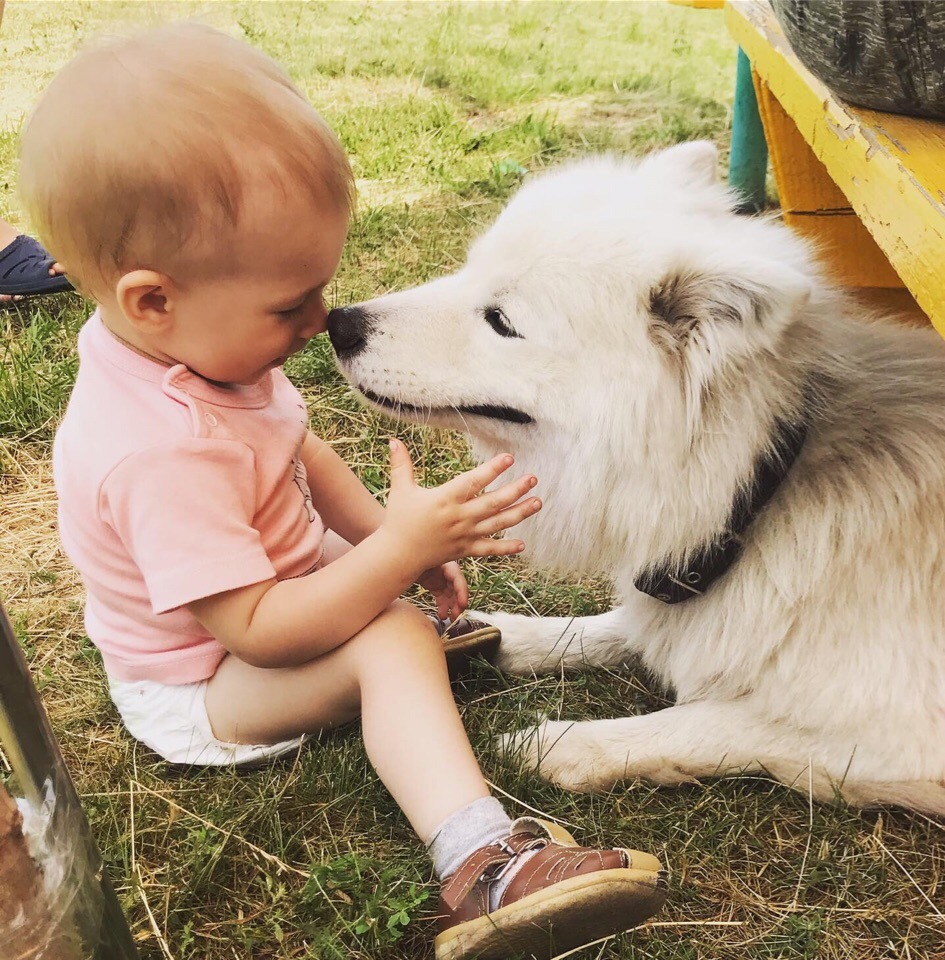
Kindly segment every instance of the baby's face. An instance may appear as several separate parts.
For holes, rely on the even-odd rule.
[[[214,278],[181,285],[172,306],[175,320],[167,341],[160,346],[164,353],[207,379],[221,383],[252,384],[302,348],[312,336],[325,330],[327,313],[322,294],[337,270],[348,228],[347,213],[310,202],[292,202],[292,207],[280,196],[280,202],[247,205],[230,248],[232,258],[230,267]]]

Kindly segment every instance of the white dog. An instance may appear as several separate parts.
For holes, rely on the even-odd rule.
[[[599,617],[533,619],[505,614],[484,615],[504,631],[498,665],[516,675],[626,662],[636,655],[676,693],[677,705],[648,715],[577,723],[556,721],[504,738],[504,745],[558,784],[578,790],[606,788],[622,778],[644,777],[662,784],[759,769],[823,800],[839,793],[854,804],[890,803],[945,815],[945,345],[936,334],[873,321],[823,281],[803,243],[775,221],[734,216],[730,193],[714,182],[714,147],[692,142],[635,162],[598,158],[545,174],[522,188],[455,275],[331,314],[329,328],[344,374],[374,405],[408,419],[467,430],[477,459],[511,451],[520,471],[537,474],[545,509],[518,528],[534,563],[558,571],[611,576],[623,605]]]

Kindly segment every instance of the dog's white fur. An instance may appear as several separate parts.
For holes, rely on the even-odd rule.
[[[841,795],[854,804],[890,803],[945,815],[945,346],[935,333],[875,321],[824,282],[803,243],[777,222],[733,215],[731,195],[712,180],[717,156],[710,144],[684,144],[638,162],[599,158],[558,169],[527,184],[470,252],[467,264],[453,276],[361,305],[371,318],[367,345],[341,366],[354,385],[423,409],[406,416],[468,431],[478,460],[507,449],[516,456],[517,470],[537,474],[545,510],[518,527],[534,563],[561,571],[610,576],[624,605],[602,616],[576,619],[483,614],[504,631],[498,665],[515,674],[624,663],[635,654],[676,693],[677,705],[645,716],[574,723],[558,721],[507,737],[503,743],[558,784],[580,790],[608,787],[621,778],[645,777],[662,784],[759,769],[820,799]],[[721,530],[759,455],[769,448],[774,422],[805,413],[811,423],[806,444],[786,480],[747,533],[742,557],[705,595],[671,607],[636,591],[633,578],[651,563],[685,556]],[[523,426],[450,409],[483,402],[516,407],[535,418]],[[499,308],[520,337],[500,337],[483,318],[488,308]]]

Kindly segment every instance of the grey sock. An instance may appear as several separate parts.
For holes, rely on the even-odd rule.
[[[468,856],[476,850],[509,836],[512,822],[499,801],[493,797],[485,797],[476,800],[455,812],[439,825],[428,848],[437,876],[442,879],[449,876],[457,870]]]

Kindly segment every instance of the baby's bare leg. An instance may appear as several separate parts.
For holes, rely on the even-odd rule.
[[[352,544],[330,529],[326,529],[324,537],[323,552],[321,563],[322,566],[332,562],[345,554],[352,549]]]
[[[250,743],[271,743],[337,726],[361,714],[363,738],[369,758],[384,783],[422,840],[428,843],[437,827],[451,814],[489,792],[467,738],[450,689],[442,643],[431,621],[412,605],[398,600],[353,638],[330,653],[297,668],[259,669],[228,655],[208,684],[206,705],[215,736],[224,741]]]

